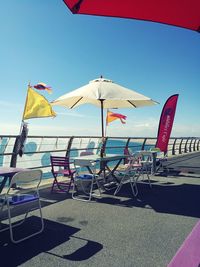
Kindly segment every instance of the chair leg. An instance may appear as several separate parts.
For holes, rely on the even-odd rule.
[[[148,182],[151,189],[152,187],[152,186],[150,178],[149,166],[147,164],[146,166],[146,176],[147,174]]]
[[[39,198],[38,198],[37,202],[38,202],[39,211],[40,215],[41,226],[39,230],[27,236],[17,240],[15,239],[14,238],[13,228],[20,225],[24,223],[24,222],[28,216],[28,215],[31,210],[28,210],[25,215],[24,219],[18,223],[14,225],[13,226],[12,219],[11,211],[10,206],[8,202],[8,212],[9,228],[11,241],[16,244],[28,239],[32,237],[41,233],[44,229],[44,223],[42,214],[41,205]]]
[[[57,174],[56,176],[55,174],[54,179],[51,189],[51,194],[54,190],[54,188],[56,185],[59,189],[58,185]]]
[[[86,192],[84,186],[84,185],[80,179],[79,182],[80,180],[80,185],[82,189],[81,191],[83,192],[85,196],[85,197],[84,196],[75,196],[75,193],[79,194],[78,193],[78,189],[76,185],[76,181],[74,181],[73,185],[72,194],[72,198],[76,200],[85,201],[91,201],[91,199],[94,195],[94,197],[99,197],[101,196],[101,192],[100,187],[97,180],[95,179],[93,179],[90,181],[91,183],[89,192]],[[94,187],[95,182],[97,185],[97,189],[98,187],[99,194],[93,193]],[[84,198],[86,197],[87,196],[87,198]]]
[[[134,196],[136,197],[138,195],[138,191],[137,184],[134,180],[134,182],[130,182],[130,184],[133,195]]]
[[[68,189],[67,192],[69,192],[71,188],[72,184],[73,182],[74,184],[74,178],[72,174],[71,176]]]
[[[114,192],[114,196],[115,195],[120,191],[123,184],[124,178],[125,180],[126,175],[124,175],[121,179],[121,180],[116,189]]]
[[[101,190],[100,185],[97,179],[95,178],[94,177],[94,182],[97,186],[97,190],[99,191],[99,194],[95,193],[92,193],[93,196],[101,197]],[[94,185],[94,184],[93,183],[93,185]],[[93,191],[93,190],[92,189],[92,191]]]
[[[135,179],[135,177],[129,177],[128,175],[124,175],[116,189],[114,193],[115,196],[121,189],[124,181],[128,176],[129,180],[127,183],[129,183],[132,191],[132,193],[134,197],[137,196],[138,193],[137,182]]]
[[[84,185],[83,185],[81,180],[78,181],[80,181],[80,185],[82,190],[81,190],[87,198],[85,198],[82,196],[83,197],[76,195],[75,196],[76,192],[78,195],[78,191],[80,191],[77,186],[76,183],[76,181],[74,181],[72,192],[72,199],[77,200],[83,201],[87,202],[91,200],[91,187],[89,193],[86,192],[84,188]]]
[[[150,174],[151,170],[149,172],[149,167],[151,167],[147,164],[143,164],[142,170],[141,171],[143,178],[144,181],[144,174],[146,174],[148,181],[150,187],[152,188],[152,186],[150,178]]]
[[[59,191],[61,192],[68,193],[71,187],[71,185],[73,181],[73,176],[70,176],[70,180],[68,185],[66,182],[61,183],[63,182],[60,183],[57,178],[57,176],[54,176],[54,180],[51,188],[51,192],[52,194],[54,190],[58,192]],[[53,188],[56,187],[57,187],[57,190]]]

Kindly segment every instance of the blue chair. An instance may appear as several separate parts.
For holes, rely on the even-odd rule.
[[[44,228],[44,224],[42,214],[39,192],[39,187],[42,177],[42,170],[28,170],[26,171],[19,172],[13,176],[10,183],[8,189],[7,187],[6,192],[0,195],[0,226],[3,222],[4,226],[0,231],[1,232],[9,229],[11,241],[14,243],[18,243],[34,236],[42,232]],[[34,225],[30,224],[31,231],[26,235],[25,235],[22,227],[18,227],[25,222],[29,214],[38,208],[39,214],[39,221],[40,219],[39,227],[35,230],[32,231],[33,226]],[[23,233],[23,237],[17,239],[16,237],[19,233]],[[17,215],[23,215],[23,219],[20,218],[22,217]]]

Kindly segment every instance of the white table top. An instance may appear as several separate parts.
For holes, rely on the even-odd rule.
[[[76,159],[90,161],[112,161],[122,159],[127,157],[126,155],[114,154],[106,154],[105,156],[101,157],[100,155],[96,154],[92,155],[86,155],[72,158],[75,160]]]

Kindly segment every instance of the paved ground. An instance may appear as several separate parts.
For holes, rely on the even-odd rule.
[[[173,157],[168,159],[168,160],[166,163],[169,168],[170,169],[174,171],[186,173],[195,174],[200,174],[200,152],[193,152],[195,153],[191,153]]]
[[[80,266],[105,267],[109,266],[116,267],[165,267],[169,262],[186,237],[200,218],[200,175],[188,173],[179,172],[175,169],[170,169],[170,173],[152,177],[153,188],[150,188],[148,184],[139,184],[139,196],[136,198],[132,198],[129,187],[125,186],[118,196],[114,197],[112,191],[104,193],[101,199],[95,200],[89,203],[72,200],[70,194],[50,194],[50,190],[48,186],[41,190],[43,213],[45,220],[45,229],[42,234],[15,246],[9,242],[8,232],[0,233],[0,244],[1,266],[4,267],[21,266],[26,267],[39,267]],[[38,221],[37,213],[30,219],[33,227]]]

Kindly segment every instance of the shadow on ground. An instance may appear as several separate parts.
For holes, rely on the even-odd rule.
[[[157,181],[155,176],[155,180],[151,180],[152,188],[150,188],[148,183],[138,183],[138,187],[139,193],[137,197],[132,197],[131,189],[129,184],[125,184],[121,189],[117,196],[113,195],[115,189],[108,191],[104,192],[101,198],[93,199],[93,201],[104,204],[116,205],[129,208],[136,207],[146,208],[155,210],[156,212],[165,213],[188,216],[200,218],[200,209],[197,208],[198,203],[200,203],[200,185],[196,184],[185,183],[179,184],[172,182],[168,181],[160,183]],[[60,193],[51,194],[49,188],[46,188],[42,190],[41,189],[42,205],[43,206],[49,205],[60,201],[64,201],[71,198],[71,193],[65,194],[58,194]],[[176,176],[176,179],[178,180],[183,176]]]
[[[200,209],[197,208],[198,203],[200,203],[200,185],[186,184],[177,185],[173,183],[164,183],[160,184],[155,181],[152,181],[152,188],[150,188],[148,184],[139,183],[138,185],[139,193],[137,197],[133,197],[131,193],[130,185],[128,184],[124,185],[121,190],[116,197],[113,197],[113,191],[106,192],[102,198],[97,200],[100,203],[104,203],[113,205],[117,205],[131,208],[136,207],[152,209],[157,212],[164,213],[180,215],[195,217],[200,218]]]
[[[196,152],[196,153],[181,155],[169,158],[168,159],[164,165],[165,166],[169,169],[170,169],[170,172],[173,171],[181,172],[186,173],[196,174],[200,174],[200,164],[199,166],[200,158],[200,152]]]
[[[5,263],[1,266],[8,267],[13,267],[18,266],[39,255],[45,253],[46,257],[56,257],[64,260],[73,261],[82,261],[87,259],[91,257],[100,251],[103,247],[102,245],[94,241],[72,236],[76,233],[82,229],[69,226],[48,220],[44,219],[45,227],[44,231],[40,234],[25,241],[18,244],[14,244],[10,241],[9,236],[9,232],[5,231],[1,233],[0,246],[1,263]],[[69,251],[69,247],[70,246],[66,245],[65,249],[60,251],[57,247],[61,245],[64,246],[64,243],[72,241],[70,240],[74,239],[83,245],[77,249],[71,249],[71,253],[66,253]],[[32,216],[27,220],[31,220],[32,226],[37,225],[39,218],[35,216]],[[26,229],[30,227],[30,221],[29,221],[29,225],[27,221],[27,225],[28,226],[24,225],[23,232],[28,230]],[[38,264],[37,266],[41,266],[40,265],[39,261]]]

